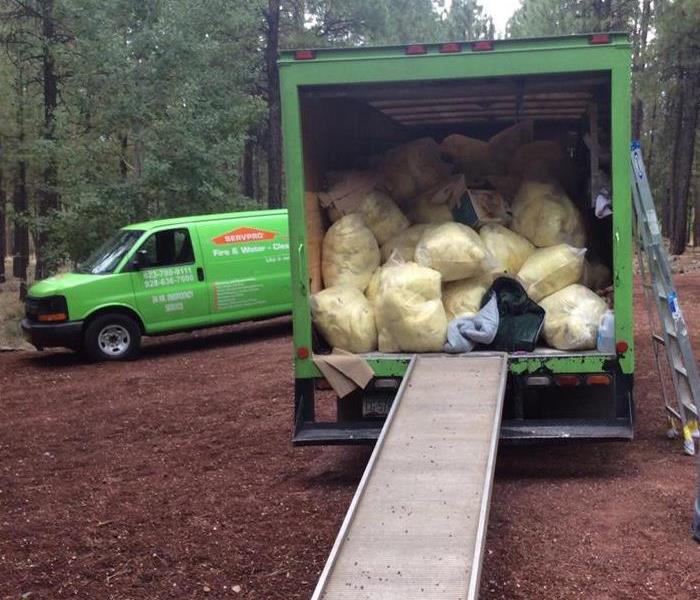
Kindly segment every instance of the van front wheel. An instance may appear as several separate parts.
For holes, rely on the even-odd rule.
[[[140,348],[141,334],[139,326],[134,319],[124,314],[114,313],[99,316],[89,323],[84,335],[84,349],[91,359],[97,361],[109,361],[126,360],[136,357]]]

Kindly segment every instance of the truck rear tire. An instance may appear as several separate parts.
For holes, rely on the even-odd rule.
[[[139,324],[132,318],[127,315],[118,313],[108,313],[97,317],[91,321],[85,330],[83,348],[90,359],[97,361],[112,361],[127,360],[135,358],[140,350],[141,334]]]

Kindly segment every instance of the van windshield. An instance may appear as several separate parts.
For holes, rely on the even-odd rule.
[[[120,230],[90,255],[87,259],[76,266],[75,272],[81,273],[100,274],[107,274],[112,272],[116,267],[124,256],[134,245],[144,232],[140,230]]]

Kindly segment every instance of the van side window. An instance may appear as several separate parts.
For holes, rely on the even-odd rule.
[[[194,263],[194,255],[191,241],[188,229],[172,229],[158,232],[153,234],[145,240],[140,249],[141,251],[145,251],[146,263],[145,268],[164,267],[173,265]]]

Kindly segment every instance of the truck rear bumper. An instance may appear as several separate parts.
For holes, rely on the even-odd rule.
[[[632,377],[621,373],[617,367],[608,372],[612,384],[603,386],[582,385],[586,375],[581,375],[580,384],[570,388],[560,387],[553,383],[546,388],[527,388],[525,375],[511,374],[506,399],[500,433],[500,441],[506,444],[576,440],[631,440],[634,436],[634,405],[632,393]],[[294,445],[371,444],[378,438],[385,420],[379,418],[362,418],[362,411],[345,410],[342,418],[339,412],[337,421],[317,421],[315,412],[315,381],[311,379],[296,379],[295,394],[295,426],[292,440]],[[361,392],[354,398],[349,397],[340,400],[338,406],[362,400]]]
[[[26,340],[40,350],[47,347],[64,347],[75,350],[79,349],[82,341],[82,331],[83,321],[70,321],[62,323],[39,323],[23,319],[21,323],[22,332]]]

